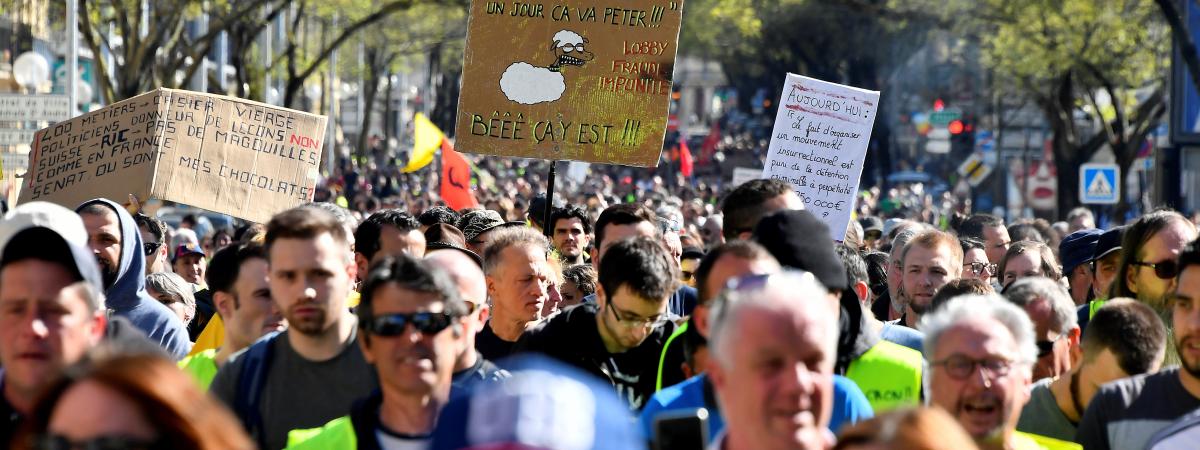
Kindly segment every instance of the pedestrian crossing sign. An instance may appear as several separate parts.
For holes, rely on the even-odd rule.
[[[1119,168],[1116,164],[1098,163],[1091,163],[1080,166],[1080,199],[1082,204],[1115,204],[1120,200]]]

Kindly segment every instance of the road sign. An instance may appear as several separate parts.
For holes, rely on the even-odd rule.
[[[945,154],[950,152],[951,146],[949,140],[931,140],[933,139],[927,141],[925,148],[927,152],[932,153],[941,154]]]
[[[1120,168],[1114,164],[1089,163],[1080,166],[1080,201],[1085,204],[1113,204],[1118,203],[1120,196]]]
[[[37,130],[29,129],[14,129],[0,128],[0,146],[6,146],[24,144],[30,145],[33,142],[34,136]]]
[[[962,111],[957,108],[947,108],[941,111],[930,112],[929,119],[930,123],[935,127],[946,127],[952,121],[961,119],[962,115]]]
[[[70,103],[67,95],[51,94],[0,94],[0,121],[51,121],[55,122],[65,120],[71,117]]]
[[[957,172],[964,177],[967,182],[973,187],[977,187],[992,171],[993,167],[985,162],[983,155],[977,152],[972,154],[958,167]]]

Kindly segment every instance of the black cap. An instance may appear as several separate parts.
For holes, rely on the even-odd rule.
[[[529,206],[526,212],[527,217],[539,223],[544,220],[547,201],[546,193],[538,193],[530,202]],[[556,198],[552,208],[557,209],[562,208],[564,205],[561,199]]]
[[[828,290],[842,290],[849,289],[845,270],[840,257],[835,253],[828,226],[809,212],[802,210],[783,210],[764,217],[757,225],[752,237],[770,252],[782,266],[811,272]]]
[[[1097,241],[1093,256],[1092,261],[1098,260],[1115,251],[1121,250],[1123,233],[1126,227],[1124,226],[1118,226],[1104,232]]]

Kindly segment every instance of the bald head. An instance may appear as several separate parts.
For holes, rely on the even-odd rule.
[[[427,253],[425,260],[438,267],[445,269],[451,276],[463,299],[478,306],[486,302],[487,288],[484,274],[478,263],[462,252],[453,250],[439,250]]]

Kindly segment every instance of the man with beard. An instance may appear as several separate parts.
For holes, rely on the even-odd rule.
[[[1132,297],[1156,309],[1167,325],[1173,323],[1170,317],[1172,308],[1169,302],[1179,272],[1176,260],[1187,244],[1197,238],[1197,230],[1194,224],[1175,211],[1161,210],[1144,215],[1125,229],[1122,239],[1122,255],[1111,290],[1113,297]],[[1165,366],[1178,364],[1177,353],[1171,348],[1172,340],[1168,339]]]
[[[587,250],[592,229],[591,223],[583,209],[576,207],[554,209],[550,220],[553,225],[552,243],[565,267],[569,266],[587,263]]]
[[[264,337],[230,360],[216,375],[209,390],[229,405],[261,448],[276,449],[285,447],[289,430],[318,427],[350,410],[352,403],[376,389],[379,383],[356,342],[357,319],[348,309],[347,300],[355,275],[356,266],[348,245],[347,231],[332,213],[319,208],[299,207],[279,213],[267,224],[266,241],[270,295],[289,323],[287,330]]]
[[[1104,386],[1095,396],[1082,417],[1076,440],[1090,450],[1125,449],[1143,449],[1153,435],[1184,415],[1200,407],[1200,242],[1194,241],[1184,249],[1178,260],[1179,274],[1175,288],[1168,298],[1174,331],[1173,346],[1181,365],[1171,367],[1154,374],[1126,378]],[[1125,236],[1134,231],[1135,224]]]
[[[640,410],[645,402],[655,391],[655,373],[663,345],[675,328],[675,324],[667,319],[667,303],[677,284],[677,264],[657,238],[634,237],[614,242],[608,249],[601,263],[595,301],[571,308],[526,332],[518,343],[516,351],[540,352],[572,365],[609,381],[633,411]]]
[[[961,245],[956,237],[946,232],[931,230],[917,235],[905,246],[901,260],[903,272],[901,286],[896,292],[905,308],[902,323],[915,329],[922,316],[931,309],[933,297],[942,286],[951,281],[960,277],[963,266],[963,254]]]
[[[872,306],[871,310],[877,319],[883,321],[893,322],[902,317],[905,307],[900,298],[899,290],[903,280],[902,259],[905,246],[918,234],[917,229],[910,229],[898,232],[892,240],[889,252],[888,264],[886,270],[886,282],[887,290],[886,295],[877,299]]]
[[[1028,401],[1032,365],[1036,359],[1036,347],[1032,324],[1024,311],[996,295],[981,296],[969,295],[954,299],[922,319],[921,329],[926,335],[924,353],[928,367],[925,381],[930,404],[945,409],[982,448],[1025,449],[1074,449],[1079,445],[1017,431],[1016,427],[1022,409]]]
[[[778,275],[743,278],[725,294],[726,298],[712,313],[710,376],[727,424],[725,430],[710,447],[720,450],[781,449],[824,449],[832,446],[833,436],[827,429],[833,404],[833,372],[837,351],[837,303],[831,299],[812,275],[804,272],[790,272]]]
[[[174,359],[181,359],[187,355],[191,346],[185,324],[166,306],[149,295],[145,289],[145,255],[141,234],[133,218],[122,206],[106,199],[94,199],[83,203],[76,210],[82,219],[88,234],[88,244],[99,264],[104,284],[107,308],[115,315],[126,318],[153,341],[159,343]]]
[[[378,376],[381,389],[356,402],[347,415],[333,420],[318,429],[291,431],[288,448],[331,450],[428,448],[439,411],[450,397],[452,373],[467,330],[467,307],[446,271],[403,253],[395,256],[385,256],[374,264],[364,283],[361,301],[357,310],[360,332],[357,342]]]

